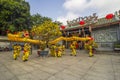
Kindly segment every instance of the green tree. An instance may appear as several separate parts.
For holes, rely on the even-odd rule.
[[[38,26],[42,24],[46,21],[52,21],[52,19],[47,17],[44,17],[37,13],[38,14],[31,15],[31,23],[30,21],[32,27],[33,26]]]
[[[57,21],[53,22],[59,25],[59,26],[63,25],[63,23],[59,21]]]
[[[25,0],[0,0],[0,32],[4,32],[4,35],[6,31],[9,30],[13,32],[16,31],[20,31],[24,29],[28,29],[30,25],[29,22],[30,24],[30,7],[28,2],[25,2]]]

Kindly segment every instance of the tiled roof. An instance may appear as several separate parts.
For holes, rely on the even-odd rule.
[[[74,26],[70,26],[70,28],[68,25],[66,29],[64,29],[65,31],[75,29],[77,29],[81,27],[88,26],[89,25],[93,27],[91,28],[98,28],[100,26],[105,25],[103,26],[107,25],[106,26],[111,24],[115,24],[120,22],[120,16],[119,14],[119,19],[115,17],[111,19],[107,20],[104,16],[104,18],[99,18],[97,22],[93,24],[85,24],[84,26],[80,26],[79,24]]]

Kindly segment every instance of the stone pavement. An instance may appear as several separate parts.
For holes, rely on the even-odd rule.
[[[70,56],[70,51],[68,50],[65,55],[60,58],[50,57],[38,57],[38,56],[35,50],[32,55],[30,55],[29,61],[25,62],[24,63],[21,59],[21,57],[17,60],[13,60],[12,57],[12,52],[0,52],[0,80],[120,80],[120,53],[106,52],[97,53],[94,57],[88,57],[88,54],[85,53],[85,51],[78,51],[78,53],[76,57],[74,56]],[[21,54],[22,56],[22,53]]]

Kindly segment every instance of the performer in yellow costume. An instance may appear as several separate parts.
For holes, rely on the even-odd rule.
[[[54,44],[53,43],[50,47],[50,54],[53,56],[57,56],[56,53],[56,45]]]
[[[92,37],[91,36],[91,40],[86,41],[85,46],[84,46],[86,50],[89,50],[89,55],[90,57],[94,56],[93,53],[93,48],[96,47],[97,49],[97,45],[94,41]]]
[[[30,53],[30,47],[28,43],[25,43],[24,48],[23,56],[22,59],[23,61],[27,61]]]
[[[31,52],[31,46],[32,45],[28,44],[28,50],[29,54],[33,54]]]
[[[57,56],[57,50],[56,52],[57,46],[55,44],[53,47],[53,53],[56,58]]]
[[[53,57],[54,54],[53,53],[53,45],[50,45],[50,53]]]
[[[72,49],[72,54],[70,54],[76,56],[76,42],[74,42],[70,45],[71,51]]]
[[[60,57],[62,56],[62,50],[61,46],[58,46],[57,56]]]
[[[17,51],[17,44],[13,46],[13,59],[16,60],[18,56]]]
[[[63,56],[65,53],[65,45],[61,45],[62,51]]]
[[[18,58],[20,56],[21,46],[19,45],[15,46],[17,47],[17,52]]]

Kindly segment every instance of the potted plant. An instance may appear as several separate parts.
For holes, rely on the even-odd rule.
[[[116,52],[120,51],[120,41],[118,41],[114,43],[114,51],[118,51]]]

